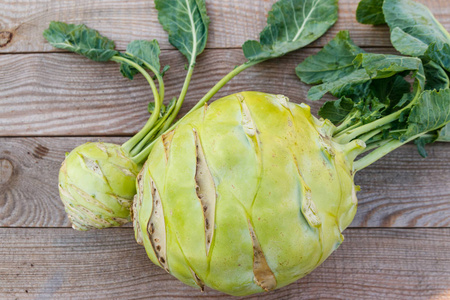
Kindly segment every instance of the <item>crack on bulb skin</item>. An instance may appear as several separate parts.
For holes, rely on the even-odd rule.
[[[250,234],[252,240],[253,250],[253,270],[255,283],[267,292],[276,289],[277,283],[275,276],[272,271],[268,265],[264,254],[255,233],[253,228],[249,219],[248,220],[248,226]]]
[[[236,94],[236,96],[240,102],[241,106],[242,120],[242,125],[246,134],[251,137],[255,136],[257,134],[257,130],[253,120],[251,117],[250,111],[249,111],[248,107],[244,101],[245,99],[243,95],[241,94]]]
[[[170,148],[172,141],[174,133],[174,130],[171,131],[166,133],[162,135],[162,139],[164,151],[166,162],[168,162],[170,153]]]
[[[279,94],[280,95],[276,95],[275,99],[284,107],[289,110],[288,104],[290,100],[289,99],[289,98],[283,95]]]
[[[262,178],[262,174],[264,169],[262,155],[262,149],[260,139],[260,133],[253,120],[249,109],[245,102],[245,97],[241,94],[235,94],[238,100],[241,108],[241,112],[242,118],[241,124],[248,139],[253,145],[255,152],[256,159],[258,164],[258,170],[257,185],[256,189],[250,208],[251,212],[253,210],[253,206],[255,202],[259,192],[261,185]],[[245,207],[244,205],[241,206]]]
[[[70,184],[69,185],[74,191],[79,196],[85,201],[89,203],[91,205],[93,205],[101,209],[110,214],[114,214],[114,211],[109,208],[101,202],[81,189],[76,186],[77,185]]]
[[[199,136],[196,130],[193,129],[195,138],[196,154],[196,170],[195,174],[196,190],[197,197],[200,201],[204,218],[205,238],[206,255],[208,257],[214,234],[215,222],[216,194],[216,189],[214,180],[208,166],[203,150]]]
[[[129,199],[121,197],[111,193],[106,193],[108,196],[114,198],[118,202],[120,206],[124,207],[126,209],[130,209],[134,201],[134,197],[133,199]]]
[[[322,221],[319,214],[316,206],[312,198],[312,194],[311,190],[306,183],[299,166],[297,158],[291,150],[294,162],[296,166],[302,191],[303,198],[300,204],[301,209],[300,210],[301,213],[306,220],[309,226],[318,230],[318,238],[320,246],[320,255],[316,263],[316,266],[320,262],[322,258],[324,253],[323,246],[323,232]]]
[[[188,267],[190,271],[195,283],[198,285],[202,292],[203,292],[205,288],[205,284],[204,283],[199,277],[195,271],[190,267]]]
[[[147,234],[158,262],[163,269],[169,272],[166,249],[166,232],[164,216],[160,195],[156,187],[154,180],[150,177],[149,173],[149,182],[151,190],[152,198],[153,203],[151,216],[147,224]]]
[[[138,174],[137,179],[137,183],[138,189],[137,193],[134,197],[133,205],[132,206],[131,215],[133,222],[133,226],[135,230],[135,238],[137,243],[141,245],[144,245],[143,240],[143,235],[142,230],[140,226],[139,216],[139,212],[141,208],[143,199],[143,179],[142,181],[143,172],[145,172],[146,168],[145,163],[141,172]]]
[[[79,155],[82,159],[87,169],[102,177],[103,178],[105,177],[98,163],[94,160],[93,160],[86,156],[80,153],[78,153]]]
[[[109,162],[109,163],[121,172],[126,176],[132,177],[136,177],[136,174],[132,172],[128,169],[118,165],[114,163]]]
[[[71,193],[65,190],[59,185],[61,199],[69,216],[69,218],[72,223],[72,227],[77,230],[88,230],[98,228],[104,228],[112,226],[120,226],[128,223],[128,219],[113,217],[106,219],[100,214],[96,214],[89,209],[82,205],[77,203],[77,201],[73,197]],[[89,199],[83,198],[86,196],[80,193],[81,190],[72,185],[69,186],[74,190],[75,194],[76,193],[86,201],[93,205],[99,204],[104,205],[93,198],[89,196]]]

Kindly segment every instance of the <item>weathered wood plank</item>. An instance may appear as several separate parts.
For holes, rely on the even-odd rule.
[[[359,205],[357,215],[351,226],[359,227],[450,227],[450,156],[449,145],[438,143],[429,147],[429,157],[425,159],[420,158],[414,145],[406,145],[375,164],[357,174],[356,181],[363,189],[358,193]],[[118,138],[104,137],[106,138],[0,138],[0,227],[66,227],[70,226],[59,198],[57,186],[58,171],[65,152],[71,150],[78,145],[90,140],[101,140],[109,142],[120,143],[126,141],[125,137]]]
[[[125,135],[135,133],[142,127],[149,116],[146,109],[147,104],[152,98],[151,90],[141,75],[132,81],[123,78],[116,63],[96,63],[74,54],[33,54],[31,55],[0,55],[0,136],[73,135]],[[266,62],[249,69],[240,74],[230,82],[216,95],[215,99],[233,93],[250,90],[287,95],[293,102],[305,102],[309,87],[299,81],[295,74],[294,67],[319,49],[307,49],[278,59]],[[207,50],[199,60],[181,114],[186,112],[212,87],[238,64],[245,61],[240,50],[221,50]],[[161,60],[163,64],[168,64],[172,66],[165,78],[167,100],[179,95],[186,73],[184,69],[184,59],[177,51],[163,51]],[[393,53],[392,48],[366,49],[374,52]],[[308,102],[315,112],[322,102]]]
[[[150,262],[143,248],[135,243],[132,229],[128,228],[98,231],[83,233],[68,229],[8,229],[0,229],[0,239],[5,242],[0,245],[0,294],[8,299],[112,299],[184,298],[233,299],[229,296],[209,289],[202,293],[193,288],[186,286]],[[343,299],[448,299],[450,286],[450,229],[351,229],[344,232],[346,240],[336,252],[321,266],[306,277],[277,291],[246,297],[246,299]]]
[[[0,52],[12,53],[19,52],[54,51],[50,45],[45,42],[42,36],[43,30],[47,28],[50,21],[55,20],[73,23],[83,23],[97,29],[103,34],[116,41],[118,49],[124,49],[129,41],[136,39],[158,39],[164,49],[170,48],[166,35],[157,21],[157,16],[153,1],[141,0],[133,0],[125,1],[117,0],[101,1],[79,0],[23,0],[19,2],[12,0],[0,0]],[[229,48],[240,47],[245,40],[258,38],[258,33],[265,27],[267,13],[276,0],[255,1],[251,0],[225,0],[219,1],[207,0],[208,13],[211,19],[210,33],[207,48]],[[372,27],[357,23],[355,19],[355,12],[359,0],[340,0],[339,22],[323,37],[311,45],[316,47],[322,45],[340,30],[350,30],[357,44],[364,46],[390,46],[388,30],[385,26]],[[430,8],[440,22],[448,29],[450,28],[450,7],[446,0],[418,0]]]

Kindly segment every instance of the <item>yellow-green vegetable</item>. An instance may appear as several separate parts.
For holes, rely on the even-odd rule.
[[[333,142],[332,135],[336,127],[328,121],[320,121],[311,115],[309,105],[289,103],[287,97],[254,92],[244,92],[223,98],[191,113],[178,124],[174,130],[164,135],[155,143],[152,151],[137,180],[138,193],[133,208],[134,227],[137,241],[144,245],[150,259],[186,284],[202,288],[206,285],[232,295],[245,295],[280,288],[306,275],[324,261],[343,241],[342,231],[349,225],[355,215],[357,203],[353,181],[353,160],[365,147],[364,142],[356,140],[344,145]]]
[[[66,211],[74,229],[81,230],[87,230],[95,228],[104,228],[114,226],[120,226],[130,221],[130,215],[129,211],[135,194],[135,181],[140,167],[127,156],[119,145],[97,142],[95,143],[87,143],[77,147],[67,156],[61,167],[59,175],[59,190],[61,199],[65,206]]]

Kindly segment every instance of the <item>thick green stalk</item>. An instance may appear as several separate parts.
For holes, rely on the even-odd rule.
[[[372,164],[389,153],[403,145],[407,143],[416,139],[425,134],[426,133],[422,133],[411,138],[403,142],[399,140],[392,140],[376,149],[364,157],[354,162],[353,167],[354,171],[356,172],[363,169]]]
[[[339,126],[337,126],[334,132],[335,136],[336,135],[345,130],[349,128],[352,125],[350,125],[353,121],[353,119],[359,117],[361,113],[360,111],[356,111],[355,113],[351,114],[349,114]]]
[[[172,106],[169,111],[165,113],[163,117],[159,119],[153,127],[147,134],[131,152],[131,156],[138,155],[142,148],[146,146],[146,145],[152,138],[156,136],[166,123],[167,118],[171,115],[175,107],[173,106]]]
[[[368,141],[375,136],[380,133],[384,130],[389,128],[392,126],[389,124],[387,124],[379,128],[369,132],[359,137],[358,138],[358,139],[363,141],[366,142]]]
[[[174,120],[178,114],[184,101],[190,82],[194,69],[194,65],[191,64],[189,67],[182,89],[182,90],[178,99],[176,102],[175,108],[173,112],[165,123],[163,129],[162,127],[162,132],[164,132],[171,124]]]
[[[384,145],[393,140],[392,138],[390,139],[384,140],[380,140],[382,139],[373,142],[369,144],[368,143],[366,147],[361,154],[364,153],[368,152],[376,148],[378,148]]]
[[[164,101],[165,92],[165,88],[163,80],[159,70],[157,70],[152,66],[146,62],[144,61],[142,61],[145,66],[154,73],[158,82],[159,90],[159,95],[160,103],[161,105]]]
[[[367,124],[360,126],[341,135],[337,137],[337,141],[341,143],[345,144],[357,137],[364,134],[390,123],[393,122],[399,118],[404,109],[402,109],[387,116]]]
[[[120,63],[124,63],[128,64],[138,70],[145,78],[152,88],[153,96],[155,100],[155,110],[154,112],[145,125],[138,133],[122,145],[122,147],[126,152],[130,153],[134,147],[148,132],[153,126],[159,117],[159,113],[161,108],[161,103],[159,94],[155,84],[153,80],[149,74],[139,65],[132,61],[120,56],[115,56],[110,60]]]

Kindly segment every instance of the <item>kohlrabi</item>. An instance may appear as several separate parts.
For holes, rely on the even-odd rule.
[[[199,0],[156,0],[158,16],[171,41],[188,59],[190,65],[184,87],[177,102],[162,110],[161,81],[159,94],[153,87],[155,100],[149,125],[121,147],[104,144],[89,144],[69,155],[63,165],[60,178],[61,196],[74,225],[84,230],[86,222],[92,227],[121,224],[127,220],[127,209],[134,194],[138,190],[131,208],[136,241],[143,245],[150,259],[157,265],[187,284],[202,289],[206,286],[234,295],[245,295],[280,288],[306,275],[323,262],[343,241],[342,231],[350,225],[356,212],[358,187],[353,182],[355,174],[403,144],[414,141],[418,144],[421,155],[425,155],[424,144],[436,140],[450,140],[446,124],[450,123],[450,95],[446,46],[439,53],[440,60],[431,54],[424,58],[367,53],[352,42],[347,31],[342,31],[317,54],[308,58],[295,69],[302,82],[315,85],[307,95],[312,100],[319,100],[328,92],[340,99],[325,103],[318,113],[323,119],[314,118],[308,105],[291,103],[286,96],[253,92],[241,92],[207,104],[217,91],[232,78],[248,67],[305,46],[324,34],[337,20],[337,0],[281,0],[274,4],[259,41],[248,41],[242,46],[247,62],[236,67],[210,90],[181,120],[171,125],[183,101],[197,55],[205,47],[208,21],[204,2]],[[113,60],[121,63],[123,74],[143,73],[152,85],[151,77],[144,74],[148,68],[160,79],[159,64],[153,64],[159,53],[154,51],[149,63],[135,51],[124,54],[116,53],[110,42],[95,32],[95,43],[78,43],[77,47],[68,49],[83,54],[90,53],[103,60]],[[80,26],[80,32],[67,35],[64,30],[54,30],[48,37],[52,44],[62,48],[92,31]],[[378,9],[375,22],[384,22]],[[145,164],[137,176],[138,165],[145,160]],[[81,219],[74,220],[73,215],[83,215]],[[433,19],[427,26],[439,24]],[[136,175],[136,189],[131,187]],[[118,204],[129,198],[122,208]],[[98,45],[90,50],[85,45]],[[359,18],[366,18],[360,10]],[[437,48],[430,45],[429,52]]]
[[[149,103],[150,118],[141,130],[122,146],[108,143],[87,143],[76,148],[68,154],[60,169],[59,180],[60,195],[74,229],[85,230],[117,226],[130,222],[130,207],[136,192],[134,183],[142,163],[147,157],[150,150],[147,146],[154,138],[164,132],[173,121],[178,113],[186,95],[197,57],[204,49],[206,44],[209,20],[207,16],[204,1],[191,1],[188,6],[180,5],[176,16],[178,23],[166,16],[175,16],[175,14],[160,14],[160,21],[169,33],[169,41],[185,55],[189,63],[187,75],[179,98],[172,99],[166,107],[164,103],[164,86],[163,77],[169,66],[161,68],[159,59],[160,49],[157,41],[136,40],[131,42],[124,53],[115,50],[114,42],[102,36],[98,32],[83,25],[76,25],[57,22],[51,22],[49,27],[44,33],[44,37],[55,47],[75,52],[95,61],[113,61],[120,64],[120,70],[124,77],[131,79],[140,72],[151,86],[154,101]],[[161,11],[168,10],[167,1],[156,1],[157,8]],[[157,79],[159,90],[149,72]]]

